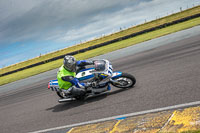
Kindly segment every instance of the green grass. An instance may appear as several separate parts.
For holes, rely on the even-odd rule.
[[[180,133],[200,133],[200,130],[193,130],[189,131],[184,131]],[[173,132],[158,132],[161,133],[175,133]]]
[[[85,48],[111,40],[134,33],[150,28],[164,24],[170,22],[189,16],[196,14],[200,12],[200,6],[199,6],[192,8],[181,12],[181,13],[172,14],[172,15],[155,20],[147,23],[136,26],[130,28],[111,35],[107,36],[97,39],[84,43],[80,44],[67,48],[57,51],[44,55],[19,63],[13,65],[0,69],[0,74],[1,74],[18,69],[29,65],[33,64],[50,59],[57,56],[62,55],[78,50]]]
[[[180,133],[200,133],[200,130],[195,130],[197,131],[186,131]]]
[[[190,28],[197,25],[200,25],[200,18],[196,18],[188,21],[171,26],[158,30],[151,32],[138,36],[125,40],[118,42],[102,47],[79,54],[75,55],[75,56],[78,60],[90,58],[96,56],[103,54],[119,49],[126,47],[142,42],[149,40],[165,35],[175,32],[185,29]],[[8,75],[1,77],[0,78],[1,83],[0,84],[1,85],[5,84],[21,79],[38,74],[52,69],[58,68],[62,63],[63,59],[61,59],[51,62],[38,66],[21,71]]]

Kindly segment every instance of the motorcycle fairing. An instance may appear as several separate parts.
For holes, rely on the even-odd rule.
[[[77,74],[76,79],[77,77],[80,81],[89,79],[94,77],[94,74],[93,74],[89,72],[94,70],[94,68],[88,68],[90,69],[85,69],[81,71]],[[56,80],[51,80],[48,85],[49,90],[50,88],[51,87],[58,87],[58,81]],[[113,79],[120,77],[122,74],[122,72],[113,72],[112,76],[112,80]],[[106,77],[105,74],[104,76]]]
[[[122,74],[122,72],[118,72],[120,71],[116,72],[113,72],[111,80],[112,79],[114,79],[120,77]]]
[[[86,80],[90,79],[94,77],[94,74],[92,73],[94,70],[94,68],[86,68],[88,69],[84,69],[79,72],[76,76],[76,78],[80,81]]]

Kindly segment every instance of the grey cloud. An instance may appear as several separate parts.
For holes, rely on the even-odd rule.
[[[21,11],[17,11],[16,9],[12,9],[14,11],[10,11],[12,15],[8,15],[7,20],[9,21],[3,21],[6,23],[0,25],[0,38],[8,42],[25,41],[23,40],[34,39],[36,40],[50,38],[56,34],[62,34],[75,28],[79,28],[84,26],[95,21],[99,21],[99,19],[94,19],[96,15],[101,14],[105,14],[114,12],[122,9],[127,6],[136,6],[141,0],[134,0],[136,1],[128,0],[114,0],[116,1],[110,0],[81,0],[83,1],[77,0],[60,0],[36,2],[32,1],[26,1],[20,0],[20,3],[15,2],[16,6],[22,7]],[[12,5],[9,5],[5,10],[9,7],[11,9]],[[13,19],[9,19],[10,16]],[[13,13],[16,11],[16,14]]]
[[[120,27],[129,27],[138,24],[144,23],[146,19],[148,21],[176,12],[180,11],[180,7],[185,8],[200,4],[200,0],[0,0],[0,52],[6,53],[0,57],[1,60],[0,67],[5,65],[16,63],[16,60],[6,59],[15,55],[21,54],[21,56],[16,56],[17,61],[29,59],[39,55],[41,53],[51,52],[53,50],[57,50],[80,42],[80,40],[89,40],[100,36],[103,34],[108,34],[119,31]],[[33,48],[35,49],[40,48],[40,50],[26,52]],[[23,48],[19,46],[23,44]],[[10,50],[13,52],[11,56]]]
[[[93,16],[93,21],[80,28],[73,28],[75,29],[69,31],[61,38],[59,39],[63,39],[66,41],[74,41],[78,39],[85,40],[84,38],[92,39],[91,38],[92,34],[93,36],[92,38],[99,33],[112,33],[112,31],[117,31],[116,29],[120,27],[127,26],[144,23],[146,19],[148,21],[156,19],[158,17],[162,17],[178,11],[180,11],[180,7],[184,7],[185,10],[187,6],[190,6],[190,8],[192,3],[191,3],[187,0],[176,1],[172,0],[162,0],[164,1],[159,0],[156,0],[152,1],[143,1],[134,5],[127,6],[123,8],[117,10],[113,12],[107,13],[100,13],[95,15],[97,16]],[[79,33],[84,33],[86,34],[81,34]],[[195,1],[192,2],[195,3]],[[198,4],[197,0],[196,1]]]

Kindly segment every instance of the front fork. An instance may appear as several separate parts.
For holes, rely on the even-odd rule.
[[[123,72],[113,72],[112,79],[111,77],[110,82],[113,84],[121,85],[123,84],[114,79],[121,77],[122,73]]]
[[[113,84],[119,85],[123,85],[123,83],[116,81],[118,80],[110,79],[110,82]]]

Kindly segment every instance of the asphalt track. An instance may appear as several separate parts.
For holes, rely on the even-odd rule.
[[[47,90],[47,82],[51,79],[56,79],[55,75],[50,76],[46,79],[40,81],[33,84],[28,85],[7,93],[2,93],[0,96],[0,125],[1,133],[14,133],[19,132],[21,133],[40,130],[55,127],[99,119],[119,115],[165,107],[198,101],[200,101],[200,44],[200,35],[191,37],[146,51],[124,57],[116,60],[112,60],[113,68],[115,69],[135,75],[137,82],[135,87],[127,90],[121,91],[113,87],[113,91],[98,97],[89,99],[83,102],[78,101],[69,103],[64,103],[60,104],[57,102],[58,98],[54,92]]]

